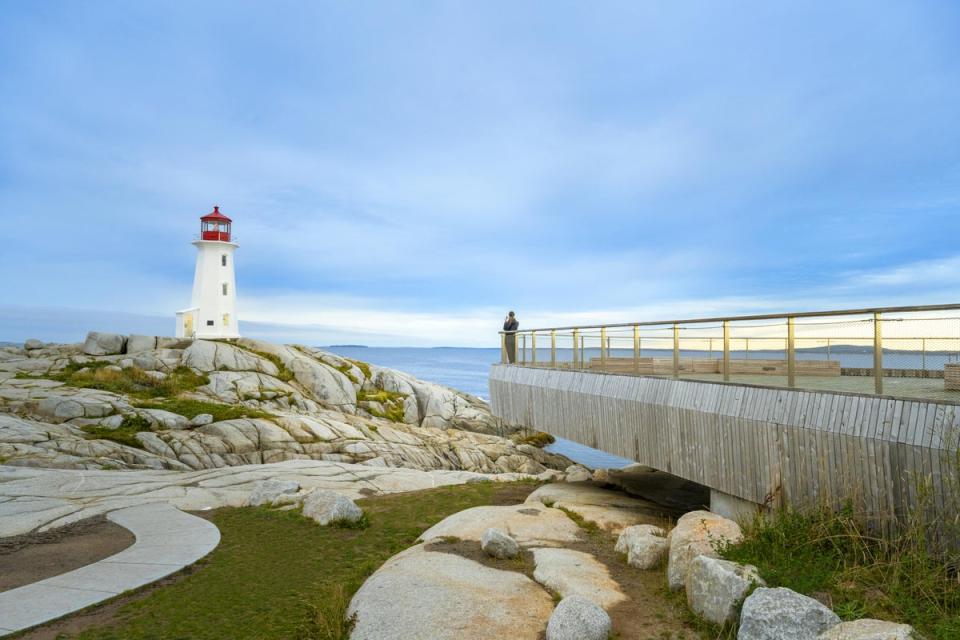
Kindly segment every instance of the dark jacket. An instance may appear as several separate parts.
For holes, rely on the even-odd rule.
[[[505,321],[503,327],[503,331],[516,331],[519,327],[519,322],[515,319]]]

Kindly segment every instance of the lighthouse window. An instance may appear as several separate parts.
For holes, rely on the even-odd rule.
[[[223,283],[222,286],[222,295],[226,296],[227,294],[228,296],[228,285],[227,283]]]
[[[223,267],[227,266],[227,255],[225,254],[224,253],[221,257],[221,263]]]
[[[230,314],[226,313],[228,314],[223,314],[223,319],[222,317],[223,322],[223,326],[228,327],[230,324]]]
[[[212,320],[208,320],[207,322],[206,320],[206,325],[209,326],[214,326],[214,321]]]

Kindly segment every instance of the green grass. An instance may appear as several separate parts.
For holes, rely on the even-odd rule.
[[[206,376],[196,373],[187,367],[179,367],[172,371],[162,380],[155,379],[139,368],[132,367],[119,371],[105,368],[108,363],[99,363],[95,366],[72,363],[62,371],[47,377],[74,387],[97,389],[144,399],[160,397],[173,397],[183,392],[193,390],[210,382]]]
[[[600,527],[595,522],[586,519],[576,512],[564,507],[559,507],[560,510],[564,512],[567,516],[583,530],[590,534],[594,534],[601,531]]]
[[[150,424],[148,420],[139,415],[127,415],[118,428],[113,429],[92,425],[80,427],[86,434],[85,439],[102,439],[137,448],[144,449],[143,445],[135,437],[138,432],[150,431]]]
[[[243,418],[264,418],[269,419],[275,417],[270,413],[240,405],[233,404],[229,405],[200,400],[183,398],[167,398],[137,402],[136,406],[140,408],[160,409],[181,415],[189,419],[201,414],[210,414],[215,422]]]
[[[722,550],[722,555],[728,559],[757,566],[770,587],[784,586],[804,594],[828,598],[832,609],[845,620],[869,617],[911,624],[925,637],[934,640],[946,640],[960,637],[960,585],[956,572],[960,558],[956,551],[931,550],[928,540],[931,527],[922,517],[910,517],[898,535],[881,537],[873,533],[848,508],[836,513],[826,509],[809,511],[783,510],[747,525],[743,542]]]
[[[450,514],[478,505],[519,502],[538,485],[531,483],[475,483],[379,497],[357,501],[368,515],[369,525],[361,529],[320,527],[293,511],[276,511],[263,508],[221,509],[211,516],[223,536],[220,544],[197,569],[179,581],[123,605],[109,625],[93,627],[70,637],[85,640],[236,639],[265,640],[297,638],[303,640],[344,640],[350,628],[342,619],[349,599],[367,576],[394,554],[412,545],[423,531]]]

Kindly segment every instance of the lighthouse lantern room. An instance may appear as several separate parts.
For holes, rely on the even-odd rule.
[[[194,280],[191,307],[177,312],[176,336],[186,338],[240,338],[235,306],[236,294],[234,263],[234,251],[238,245],[231,241],[232,220],[220,212],[216,205],[213,211],[201,218],[201,232],[199,238],[192,243],[198,248]]]

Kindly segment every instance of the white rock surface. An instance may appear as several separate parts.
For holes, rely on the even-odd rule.
[[[835,626],[818,636],[818,640],[911,640],[914,636],[913,628],[907,625],[872,619],[861,619],[856,621],[844,622]]]
[[[693,612],[712,623],[720,625],[736,621],[738,617],[738,609],[752,585],[767,586],[753,565],[743,565],[729,561],[701,555],[692,560],[686,579],[686,594],[688,604]]]
[[[363,512],[351,499],[337,492],[326,490],[314,490],[306,496],[303,503],[303,515],[314,520],[319,524],[324,526],[339,523],[357,523],[363,516]]]
[[[667,573],[669,589],[676,591],[684,588],[689,567],[694,558],[700,555],[716,557],[716,546],[740,541],[742,537],[741,529],[736,523],[708,511],[694,511],[683,515],[669,535],[670,546]]]
[[[481,548],[489,556],[502,559],[516,558],[520,550],[518,543],[506,533],[499,529],[491,527],[485,530],[481,537]]]
[[[13,467],[0,465],[0,485],[4,488],[0,503],[0,537],[23,534],[35,530],[47,530],[127,506],[159,502],[165,502],[187,511],[246,505],[256,481],[272,479],[297,481],[304,491],[328,488],[356,500],[371,492],[378,494],[419,490],[479,480],[512,481],[530,477],[516,474],[485,475],[462,471],[425,471],[397,468],[376,468],[362,465],[310,460],[289,460],[271,464],[259,464],[180,472],[160,470],[117,471]],[[0,413],[0,429],[17,433],[19,421]],[[22,432],[29,441],[33,431]],[[72,427],[60,425],[56,429],[68,429]]]
[[[249,506],[253,506],[287,504],[295,501],[295,496],[300,489],[300,483],[294,480],[269,479],[255,482],[248,503]]]
[[[523,547],[559,546],[564,543],[579,541],[581,535],[579,527],[562,511],[540,505],[523,504],[508,506],[483,506],[471,508],[449,516],[429,529],[421,535],[421,540],[426,541],[444,537],[454,537],[464,540],[480,541],[484,532],[491,527],[498,528],[512,537]]]
[[[588,599],[575,595],[563,599],[557,606],[549,620],[546,632],[546,640],[608,640],[612,624],[609,615],[600,607]]]
[[[743,603],[737,640],[815,640],[819,635],[840,623],[839,617],[818,601],[785,588],[769,588],[759,587]]]
[[[454,554],[428,551],[419,544],[391,558],[362,585],[349,604],[348,616],[356,615],[356,624],[350,640],[538,640],[553,609],[552,599],[543,589],[521,573],[493,569]]]
[[[630,496],[618,490],[601,488],[589,483],[574,484],[564,483],[555,483],[540,487],[528,496],[525,502],[546,504],[572,511],[589,521],[593,522],[606,531],[617,535],[627,527],[643,523],[654,524],[659,521],[658,515],[663,509],[647,501]]]
[[[591,554],[570,549],[554,548],[535,548],[533,552],[535,565],[534,580],[563,597],[582,596],[606,610],[627,599],[617,582],[612,579],[605,565],[600,562]]]

